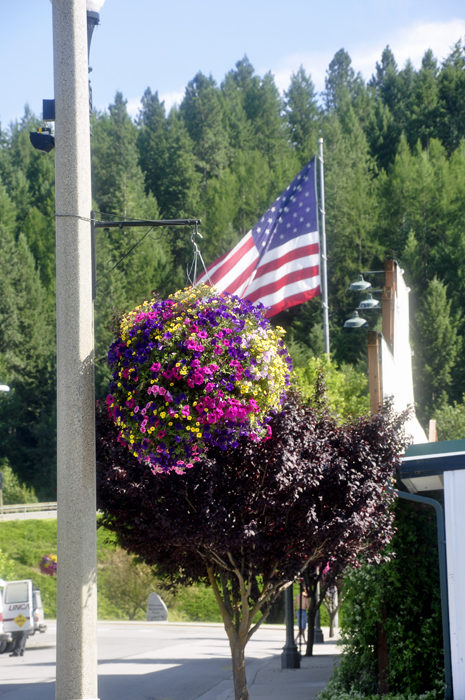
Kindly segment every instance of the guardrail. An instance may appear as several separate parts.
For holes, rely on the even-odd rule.
[[[23,519],[32,517],[35,513],[40,517],[44,517],[45,514],[50,513],[50,517],[56,517],[57,506],[57,502],[45,502],[43,503],[15,504],[9,505],[4,505],[0,507],[0,520]]]

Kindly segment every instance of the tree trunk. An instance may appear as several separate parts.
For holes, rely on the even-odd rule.
[[[312,656],[313,654],[314,635],[315,625],[315,619],[317,606],[316,605],[316,591],[310,598],[310,605],[308,611],[307,638],[307,644],[305,654],[305,656]]]
[[[330,638],[334,636],[334,624],[336,617],[338,613],[338,609],[336,607],[336,609],[332,611],[328,611],[330,622],[329,636]]]
[[[234,630],[232,634],[228,634],[231,652],[233,673],[234,688],[235,694],[235,700],[249,700],[249,694],[247,684],[245,664],[245,644],[242,644]]]

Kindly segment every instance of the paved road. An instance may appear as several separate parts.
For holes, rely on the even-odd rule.
[[[99,666],[99,700],[221,700],[231,697],[231,662],[227,638],[221,625],[193,625],[142,623],[103,623],[98,624]],[[0,700],[55,700],[56,626],[49,623],[47,633],[30,638],[24,657],[12,658],[4,654],[0,655]],[[279,659],[285,638],[284,629],[264,625],[249,642],[246,652],[248,674],[250,686],[260,676],[266,696],[266,672],[276,674],[280,667]],[[320,645],[320,653],[336,654],[335,646]],[[326,675],[323,680],[315,683],[315,691],[323,688]],[[333,657],[328,656],[327,661],[332,670]],[[294,680],[304,681],[303,675]],[[293,697],[285,692],[284,698]],[[304,697],[310,697],[307,689]]]

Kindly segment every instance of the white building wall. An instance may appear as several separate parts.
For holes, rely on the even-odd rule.
[[[453,693],[454,700],[465,700],[465,509],[464,505],[465,497],[465,470],[444,472],[444,495],[447,563],[449,607]]]

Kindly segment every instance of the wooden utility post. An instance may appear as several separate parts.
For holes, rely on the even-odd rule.
[[[395,304],[397,293],[397,263],[393,260],[385,260],[385,284],[383,288],[382,301],[382,334],[370,330],[367,335],[368,349],[369,383],[370,411],[372,415],[376,414],[383,401],[382,372],[381,363],[382,363],[381,342],[383,337],[392,354],[394,350],[394,332]]]
[[[394,346],[394,325],[395,303],[397,292],[396,283],[397,269],[397,265],[396,261],[390,260],[385,260],[385,286],[383,287],[382,302],[382,334],[392,353]]]
[[[381,362],[381,334],[374,331],[368,331],[367,335],[368,349],[369,384],[370,412],[372,416],[379,412],[379,407],[382,402]]]

